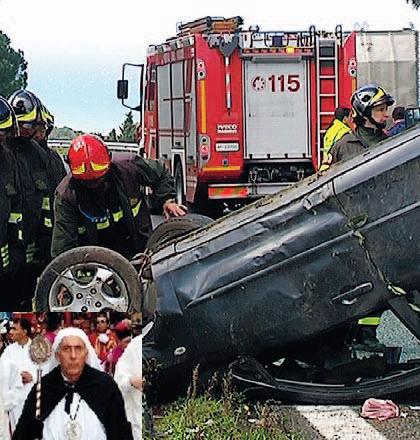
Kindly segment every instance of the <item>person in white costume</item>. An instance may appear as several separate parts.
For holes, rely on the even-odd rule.
[[[9,337],[14,342],[6,347],[0,359],[0,371],[4,408],[8,413],[11,430],[14,431],[22,412],[25,401],[36,379],[37,367],[32,361],[30,357],[29,350],[31,343],[30,335],[31,329],[30,322],[24,318],[17,318],[12,321],[9,333]]]
[[[141,356],[142,344],[141,335],[133,338],[116,364],[116,368],[114,378],[118,385],[121,391],[123,396],[128,420],[131,424],[134,439],[141,439],[142,399],[142,360]]]
[[[0,392],[0,440],[10,440],[9,424],[8,419],[7,413],[4,408],[4,403],[3,394],[4,393]],[[0,391],[2,388],[2,378],[0,375]]]
[[[24,409],[12,439],[19,440],[39,439],[48,440],[133,440],[131,429],[126,417],[122,395],[117,385],[111,377],[102,371],[97,357],[85,333],[80,329],[69,327],[59,331],[54,341],[50,368],[53,370],[42,379],[41,414],[39,419],[35,418],[36,395],[35,386],[31,391],[25,403]]]
[[[3,379],[0,373],[0,440],[10,440],[9,421],[7,412],[4,407],[3,386]],[[0,339],[2,336],[2,334],[6,334],[7,330],[6,326],[8,321],[5,318],[0,324]]]

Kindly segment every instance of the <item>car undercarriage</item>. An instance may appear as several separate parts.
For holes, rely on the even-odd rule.
[[[314,175],[275,195],[265,198],[213,222],[208,222],[203,216],[174,219],[158,227],[152,235],[150,248],[130,266],[137,268],[136,300],[131,303],[142,308],[146,329],[143,341],[143,358],[144,372],[151,384],[148,397],[155,401],[172,398],[186,391],[193,370],[198,364],[204,378],[217,371],[228,371],[236,384],[247,394],[278,398],[284,401],[327,403],[357,402],[373,396],[391,398],[419,388],[420,382],[419,340],[420,238],[418,231],[420,220],[420,128],[413,128],[347,161],[331,167],[327,173]],[[379,338],[378,347],[370,349],[363,346],[357,336],[359,319],[375,314],[389,317],[386,332],[392,334],[399,328],[413,340],[413,354],[402,357],[403,343],[389,343]],[[47,289],[37,297],[49,295]]]

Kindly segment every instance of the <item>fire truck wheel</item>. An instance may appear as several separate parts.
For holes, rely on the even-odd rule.
[[[112,250],[95,246],[86,246],[72,249],[56,257],[45,269],[39,278],[33,301],[35,310],[42,311],[98,312],[102,310],[113,310],[123,312],[140,311],[142,300],[142,287],[139,281],[137,272],[127,259]]]
[[[176,200],[178,204],[185,204],[184,187],[182,168],[181,163],[177,162],[174,173],[175,186],[176,192]]]
[[[153,231],[148,240],[146,248],[154,252],[160,247],[172,240],[178,237],[185,235],[194,230],[204,226],[214,221],[209,217],[197,214],[188,214],[181,217],[173,217],[161,224]]]

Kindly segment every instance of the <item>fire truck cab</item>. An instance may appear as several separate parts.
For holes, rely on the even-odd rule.
[[[414,30],[368,32],[362,31],[344,32],[338,25],[333,32],[320,32],[312,25],[308,31],[260,31],[258,27],[242,28],[243,23],[241,17],[225,18],[207,17],[179,25],[176,36],[160,44],[149,46],[145,72],[142,128],[143,146],[146,156],[164,161],[176,179],[178,200],[195,205],[199,212],[213,214],[228,205],[243,204],[261,196],[273,193],[317,171],[322,159],[322,137],[332,120],[336,106],[349,107],[351,93],[358,86],[372,82],[380,84],[395,96],[397,105],[417,105],[418,88],[417,57],[418,32]],[[119,95],[123,98],[125,85],[122,81]]]

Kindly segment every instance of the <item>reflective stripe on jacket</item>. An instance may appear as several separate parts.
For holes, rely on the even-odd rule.
[[[15,271],[20,263],[19,258],[22,246],[20,239],[22,235],[22,212],[21,197],[18,188],[16,178],[16,167],[14,159],[11,153],[4,146],[0,146],[0,274]]]
[[[117,251],[122,239],[130,238],[132,247],[137,252],[142,252],[151,230],[151,223],[150,214],[146,203],[140,203],[144,197],[144,186],[152,187],[154,194],[162,205],[165,200],[175,198],[176,193],[173,178],[170,174],[159,162],[138,157],[129,160],[113,161],[108,177],[117,191],[118,197],[118,208],[106,207],[108,212],[105,218],[96,223],[81,213],[78,201],[77,186],[70,175],[63,179],[57,189],[54,208],[55,216],[51,253],[54,257],[67,250],[82,245],[101,245],[100,237],[103,231],[108,229],[107,218],[113,226],[125,227],[125,237],[115,236],[115,247]],[[83,210],[89,208],[88,203],[84,200]],[[122,219],[124,217],[124,223],[120,225]],[[111,244],[110,248],[115,248]]]

